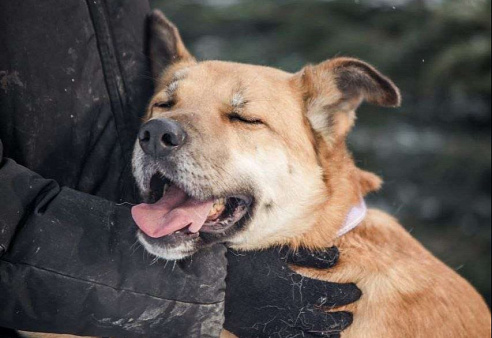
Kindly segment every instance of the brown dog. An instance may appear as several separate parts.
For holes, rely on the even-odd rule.
[[[336,268],[328,271],[300,269],[306,276],[336,282],[355,282],[365,293],[360,301],[343,309],[354,313],[354,322],[342,337],[367,338],[441,338],[467,337],[486,338],[492,336],[490,311],[480,295],[464,279],[433,256],[405,231],[394,218],[373,209],[366,214],[360,200],[365,195],[380,188],[381,180],[376,176],[357,168],[347,148],[345,140],[355,121],[355,111],[364,99],[377,105],[394,107],[400,105],[400,93],[393,83],[368,64],[350,58],[337,58],[315,66],[308,66],[294,75],[270,68],[222,62],[197,62],[186,49],[175,26],[159,12],[153,12],[150,47],[157,87],[136,145],[133,164],[135,176],[143,194],[150,203],[152,194],[160,198],[156,203],[139,205],[133,209],[134,218],[141,229],[139,240],[147,250],[157,256],[170,260],[182,259],[209,245],[222,241],[238,250],[255,250],[280,245],[318,249],[335,245],[341,250],[341,260]],[[346,228],[348,216],[356,210],[356,216],[365,216],[355,229]]]
[[[171,260],[180,259],[216,242],[225,242],[238,250],[256,250],[278,245],[288,245],[294,250],[302,246],[315,249],[336,245],[342,253],[340,264],[330,271],[300,270],[306,276],[338,282],[355,282],[365,292],[361,301],[345,308],[355,314],[354,324],[344,333],[343,337],[470,337],[485,338],[491,335],[490,311],[481,296],[464,279],[433,256],[405,231],[395,219],[377,210],[370,210],[357,228],[342,229],[347,221],[347,216],[355,211],[364,217],[361,197],[379,189],[382,181],[376,176],[357,168],[347,148],[345,140],[355,121],[355,111],[364,99],[377,105],[393,107],[400,105],[400,93],[393,83],[368,64],[349,58],[337,58],[292,74],[269,68],[215,61],[198,63],[186,49],[175,26],[159,12],[154,12],[152,24],[151,53],[157,88],[135,149],[134,172],[144,197],[156,192],[150,184],[159,180],[165,191],[157,191],[159,200],[156,204],[144,204],[134,208],[133,215],[141,230],[139,240],[150,253]]]

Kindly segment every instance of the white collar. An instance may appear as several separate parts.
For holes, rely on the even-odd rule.
[[[352,208],[347,216],[344,226],[340,229],[338,233],[338,237],[342,237],[353,230],[362,223],[365,218],[367,214],[367,206],[363,198],[360,203]]]

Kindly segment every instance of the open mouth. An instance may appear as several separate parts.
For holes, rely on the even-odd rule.
[[[239,195],[211,198],[204,200],[199,200],[191,196],[167,178],[159,174],[155,174],[150,181],[146,198],[147,203],[141,204],[132,208],[132,215],[139,228],[148,236],[152,238],[160,238],[172,235],[193,239],[199,237],[200,233],[223,233],[248,215],[253,201],[251,197]]]

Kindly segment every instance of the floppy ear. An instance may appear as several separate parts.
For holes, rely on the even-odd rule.
[[[320,133],[326,141],[330,143],[347,136],[355,121],[355,111],[364,100],[377,105],[388,107],[398,107],[401,103],[401,98],[399,90],[392,81],[368,64],[356,59],[348,58],[336,58],[314,66],[308,66],[295,76],[295,80],[303,92],[306,108],[307,116],[314,130]]]
[[[148,44],[149,54],[151,61],[151,66],[153,78],[156,80],[162,75],[166,68],[176,63],[186,61],[194,61],[193,56],[189,53],[184,44],[180,35],[179,31],[173,23],[167,19],[163,13],[159,10],[154,10],[149,17],[148,26]]]

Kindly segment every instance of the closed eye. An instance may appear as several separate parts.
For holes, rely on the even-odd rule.
[[[163,109],[170,109],[175,105],[175,101],[173,100],[169,100],[171,101],[158,102],[154,104],[154,108],[155,107]]]
[[[247,124],[258,125],[264,124],[265,123],[261,120],[256,118],[246,117],[241,115],[237,113],[232,113],[228,115],[229,120],[232,122],[238,122]]]

